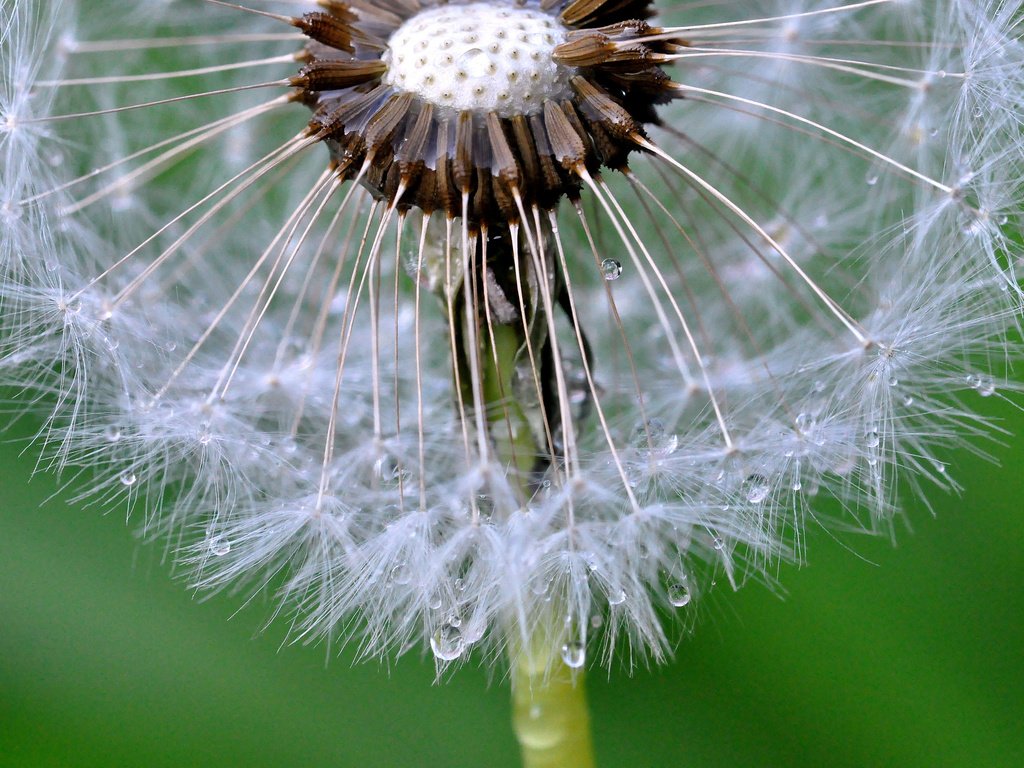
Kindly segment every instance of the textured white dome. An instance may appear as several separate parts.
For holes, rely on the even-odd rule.
[[[555,63],[552,58],[553,49],[565,40],[565,30],[556,17],[540,10],[504,4],[479,2],[462,5],[447,5],[425,10],[405,22],[390,38],[388,50],[383,57],[388,66],[384,81],[399,90],[409,92],[438,107],[461,111],[494,112],[503,117],[538,112],[544,100],[565,98],[571,94],[568,82],[572,69]]]

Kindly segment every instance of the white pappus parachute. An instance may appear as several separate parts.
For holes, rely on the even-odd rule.
[[[886,532],[893,516],[956,484],[944,469],[955,451],[984,449],[985,397],[1018,391],[1011,367],[1019,352],[1024,76],[1021,3],[1010,0],[765,0],[703,3],[593,0],[260,2],[247,9],[224,3],[16,0],[0,9],[3,63],[0,103],[1,380],[17,392],[19,406],[45,415],[38,441],[48,465],[106,504],[131,504],[146,533],[164,538],[201,589],[275,589],[298,637],[357,641],[369,656],[430,648],[441,665],[479,652],[493,658],[560,619],[549,639],[569,667],[610,659],[620,643],[659,659],[669,648],[666,613],[690,615],[713,581],[737,586],[803,554],[804,522]],[[831,498],[843,516],[824,520],[815,512]]]

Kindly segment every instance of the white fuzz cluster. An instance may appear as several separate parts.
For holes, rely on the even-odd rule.
[[[500,0],[495,2],[443,5],[425,10],[407,21],[392,35],[383,58],[390,65],[385,81],[436,106],[458,111],[494,112],[504,117],[519,113],[537,113],[544,99],[562,99],[569,95],[568,78],[570,69],[552,61],[552,52],[557,44],[564,42],[565,30],[553,15],[545,11]]]
[[[442,664],[519,647],[541,626],[570,666],[610,662],[620,646],[660,658],[670,647],[666,613],[688,619],[708,590],[776,574],[778,562],[803,557],[805,523],[886,532],[895,513],[925,509],[929,493],[954,488],[957,452],[985,450],[987,402],[1017,393],[1024,200],[1024,25],[1020,0],[771,0],[653,5],[665,35],[687,43],[660,54],[678,100],[658,106],[625,169],[581,172],[577,197],[522,216],[517,264],[534,276],[529,292],[547,298],[544,360],[516,348],[509,389],[487,397],[522,418],[506,427],[485,424],[493,412],[465,395],[483,376],[453,363],[454,351],[492,335],[487,350],[501,348],[502,317],[516,315],[515,276],[479,277],[494,323],[468,324],[452,298],[465,285],[466,224],[373,200],[360,183],[338,183],[325,149],[303,134],[310,113],[289,96],[297,34],[278,19],[202,2],[16,0],[0,8],[0,323],[0,377],[24,409],[45,415],[38,442],[50,464],[84,497],[130,506],[148,535],[164,537],[201,589],[275,590],[298,638],[358,642],[368,656],[427,649]],[[563,3],[513,3],[433,4],[399,28],[384,55],[392,85],[439,105],[513,115],[533,100],[570,98],[566,74],[551,59]],[[519,446],[530,431],[555,449],[527,487],[493,443]],[[295,16],[322,6],[292,0],[258,5]],[[391,14],[383,9],[361,26],[372,36]],[[374,43],[356,39],[355,57],[377,55]]]

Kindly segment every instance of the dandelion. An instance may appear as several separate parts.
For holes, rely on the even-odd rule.
[[[672,648],[666,613],[685,623],[713,584],[772,579],[778,562],[802,557],[804,522],[885,533],[904,504],[927,504],[927,487],[957,488],[945,467],[956,450],[974,450],[991,425],[976,408],[1019,387],[1009,376],[1023,295],[1019,284],[1024,72],[1021,3],[1010,0],[777,0],[700,3],[594,0],[340,1],[104,3],[102,17],[73,3],[37,0],[3,10],[3,115],[3,377],[49,413],[39,441],[53,469],[85,477],[83,496],[134,505],[148,534],[165,537],[200,589],[264,590],[273,582],[296,639],[356,642],[367,657],[425,649],[442,669],[471,657],[511,661],[524,759],[589,764],[581,672],[588,664],[662,657]],[[843,518],[821,519],[818,498],[838,499]],[[537,734],[559,720],[567,732]]]

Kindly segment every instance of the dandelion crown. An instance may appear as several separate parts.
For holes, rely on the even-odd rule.
[[[347,4],[326,4],[327,9],[293,21],[311,40],[304,53],[310,61],[293,81],[301,99],[316,111],[310,131],[329,146],[340,175],[359,180],[389,205],[461,217],[474,229],[517,224],[532,210],[551,211],[564,196],[578,197],[581,176],[604,167],[621,167],[642,136],[641,122],[653,119],[652,102],[672,97],[658,55],[673,46],[633,16],[650,14],[646,3],[579,2],[538,4],[499,0],[489,3],[396,4],[385,11],[373,6],[356,15]]]
[[[3,377],[51,411],[40,440],[55,470],[88,469],[88,495],[135,504],[148,534],[164,534],[201,589],[277,584],[296,637],[359,641],[367,656],[428,648],[440,666],[471,657],[531,656],[547,669],[611,661],[621,644],[661,659],[671,645],[664,612],[688,617],[711,586],[768,578],[778,560],[802,558],[804,519],[886,532],[901,506],[926,497],[925,487],[956,488],[945,465],[986,423],[978,399],[1011,392],[1012,327],[1020,318],[1021,98],[1024,86],[1018,1],[823,0],[662,4],[628,0],[259,2],[259,9],[212,2],[108,4],[123,32],[111,33],[83,8],[77,30],[62,28],[75,3],[17,3],[2,10],[4,60],[27,65],[3,89]]]

